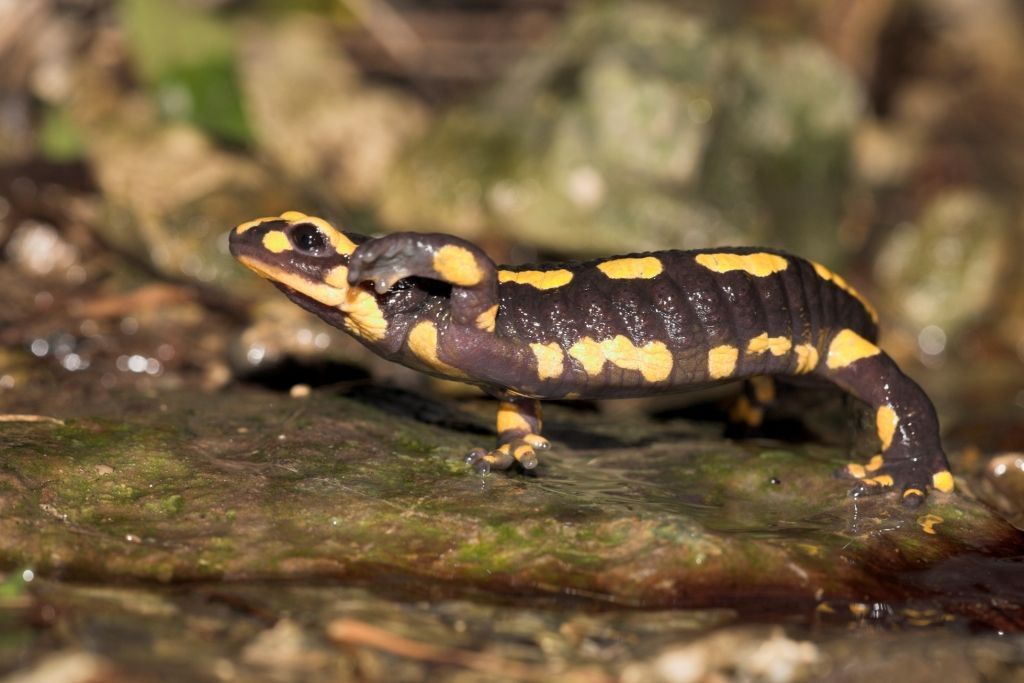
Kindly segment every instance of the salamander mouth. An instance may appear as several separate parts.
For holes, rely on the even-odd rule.
[[[258,275],[286,289],[309,298],[325,306],[336,307],[342,304],[346,299],[348,288],[335,287],[322,282],[316,282],[308,279],[297,273],[286,270],[245,254],[235,254],[236,258],[244,265]]]

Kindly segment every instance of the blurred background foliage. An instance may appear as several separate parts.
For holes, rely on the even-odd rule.
[[[1021,271],[1024,167],[1024,31],[1020,5],[1006,0],[871,0],[751,2],[614,2],[422,0],[0,0],[0,309],[0,393],[24,382],[37,356],[110,386],[136,381],[171,384],[197,377],[212,385],[292,359],[332,358],[393,378],[403,376],[291,306],[232,262],[226,251],[226,230],[253,217],[299,208],[367,233],[404,229],[449,231],[479,242],[499,261],[514,262],[658,249],[765,243],[818,259],[847,276],[881,308],[887,347],[937,391],[966,400],[997,397],[1012,422],[1024,406],[1024,288]]]

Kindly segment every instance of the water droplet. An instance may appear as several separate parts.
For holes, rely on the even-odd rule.
[[[22,578],[24,582],[28,583],[34,580],[35,576],[33,570],[29,569],[25,569],[22,573]]]
[[[50,346],[49,342],[46,339],[38,338],[33,340],[30,347],[32,353],[38,357],[43,357],[49,352]]]
[[[127,366],[130,371],[137,373],[141,373],[146,370],[147,360],[144,356],[136,354],[128,357]]]
[[[255,344],[249,348],[246,354],[246,358],[249,363],[253,365],[258,365],[264,360],[266,352],[265,347],[259,344]]]
[[[932,356],[941,354],[945,350],[947,342],[947,337],[945,331],[941,328],[935,325],[928,325],[921,330],[918,336],[918,344],[921,351],[926,354]]]

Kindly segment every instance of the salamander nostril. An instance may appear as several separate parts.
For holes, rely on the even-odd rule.
[[[328,245],[327,239],[320,230],[311,224],[303,223],[292,227],[289,233],[290,238],[295,248],[299,251],[315,255],[319,255],[325,253]]]

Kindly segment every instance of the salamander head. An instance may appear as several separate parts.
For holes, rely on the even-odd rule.
[[[350,296],[347,278],[349,257],[357,246],[351,237],[338,230],[322,219],[308,216],[298,212],[286,212],[279,217],[263,218],[241,224],[230,232],[229,244],[232,255],[244,265],[275,284],[299,304],[317,312],[318,305],[333,308],[341,307]]]

